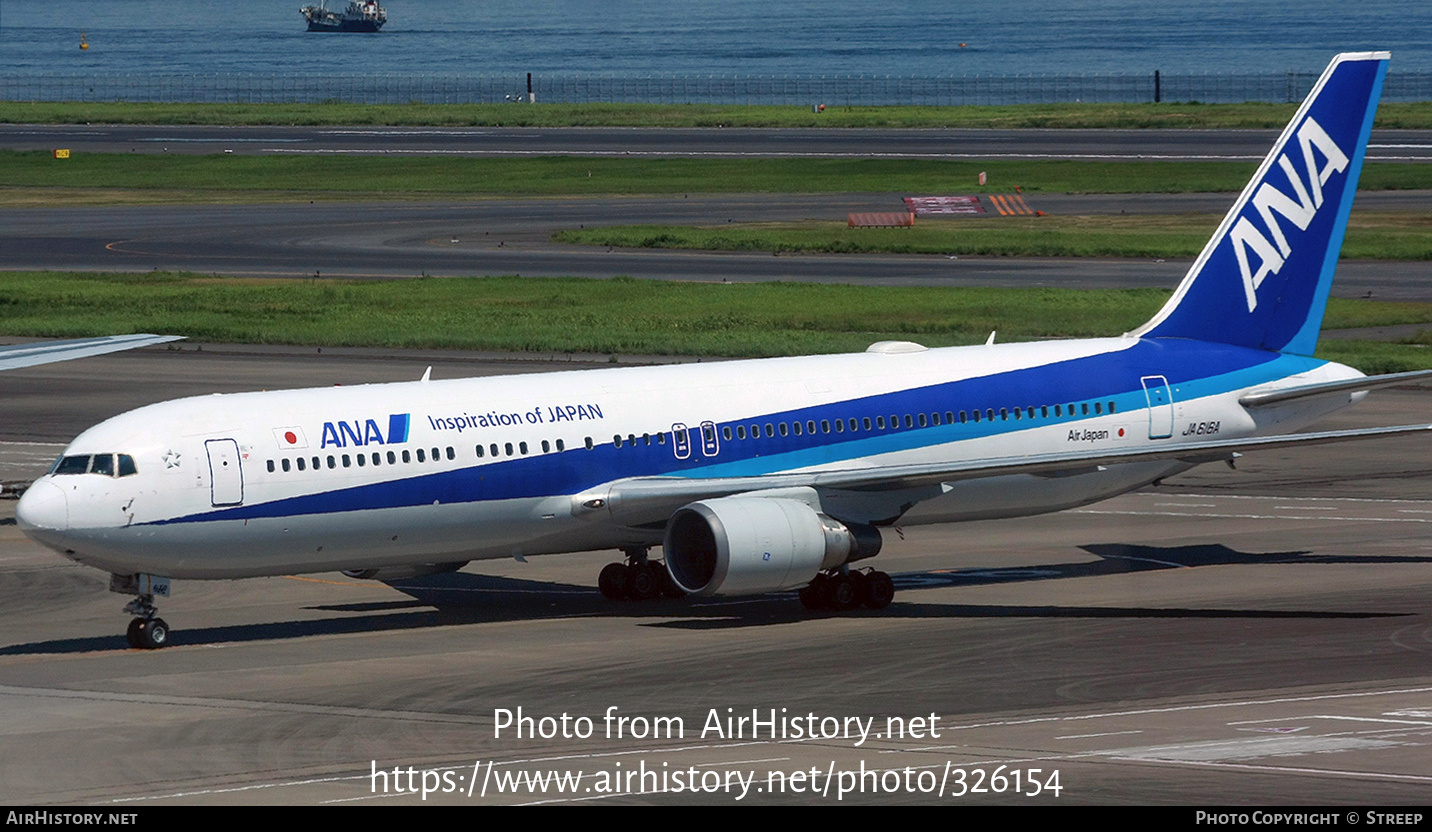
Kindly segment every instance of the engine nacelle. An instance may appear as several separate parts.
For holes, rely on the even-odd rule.
[[[387,567],[357,570],[343,570],[342,574],[350,578],[383,581],[404,579],[457,571],[466,565],[468,561]]]
[[[729,497],[694,502],[676,511],[667,526],[664,542],[664,558],[674,583],[691,595],[736,595],[755,594],[800,588],[810,582],[820,571],[878,554],[882,543],[879,531],[872,526],[856,524],[847,525],[821,514],[802,501],[783,498]]]

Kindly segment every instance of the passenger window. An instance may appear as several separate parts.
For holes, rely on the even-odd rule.
[[[1001,420],[1008,420],[1009,416],[1007,408],[1000,408],[1000,416]]]
[[[396,463],[396,457],[395,452],[391,451],[387,451],[386,455],[387,459],[387,463],[391,465]]]
[[[337,466],[335,457],[330,454],[327,458],[327,467],[330,469],[335,469]]]
[[[475,451],[477,458],[483,458],[485,454],[484,448],[480,444],[475,446]]]
[[[452,446],[447,446],[445,450],[446,454],[446,458],[450,461],[455,460],[455,448]],[[524,453],[526,453],[525,448],[525,442],[524,445]]]
[[[765,435],[768,437],[772,437],[775,435],[773,425],[770,423],[765,423]]]
[[[408,449],[404,449],[401,456],[402,462],[406,464],[411,462],[411,455]]]
[[[925,414],[921,413],[918,417],[918,422],[919,426],[923,428],[927,426],[927,419]]]
[[[732,431],[731,426],[727,425],[722,427],[722,436],[724,441],[732,441]]]
[[[1061,405],[1057,404],[1055,406],[1055,417],[1062,417],[1062,409]]]
[[[1020,420],[1022,417],[1022,412],[1021,408],[1014,408],[1013,413],[1016,420]]]
[[[779,424],[779,434],[783,437],[788,435],[788,424],[783,422]]]
[[[909,413],[904,416],[904,423],[906,428],[912,428],[914,424],[912,417]]]
[[[807,434],[812,435],[816,434],[816,424],[814,420],[807,420],[806,425],[807,430]]]
[[[1111,400],[1108,403],[1108,412],[1111,414],[1115,413],[1115,402]]]
[[[495,443],[493,443],[489,446],[490,454],[493,458],[497,458],[499,455],[499,446]]]
[[[349,454],[342,454],[342,464],[345,469],[351,467],[351,462]]]
[[[528,447],[527,442],[523,441],[519,443],[519,450],[521,455],[528,455]]]
[[[380,452],[372,452],[372,464],[376,466],[381,465],[382,457]]]
[[[513,455],[514,449],[512,443],[509,442],[504,444],[505,455],[509,457]]]
[[[296,458],[297,469],[300,471],[305,471],[305,458],[301,457]]]
[[[845,422],[841,419],[837,419],[834,424],[835,426],[835,431],[838,433],[844,433]]]
[[[973,421],[977,423],[981,421],[981,411],[975,409],[972,414],[973,416]]]
[[[1102,402],[1095,402],[1095,414],[1102,414]]]
[[[544,439],[541,444],[543,454],[550,452],[550,445],[549,441]]]
[[[589,436],[585,438],[585,448],[588,450],[592,450],[594,447],[593,439]]]
[[[738,439],[742,440],[746,439],[746,434],[745,425],[737,426],[736,434]]]
[[[366,467],[366,456],[360,453],[356,455],[356,461],[359,467]]]
[[[270,459],[267,462],[266,466],[269,473],[274,473],[276,469],[274,461]],[[284,460],[285,465],[284,470],[287,471],[287,460]]]
[[[878,416],[876,419],[876,424],[877,428],[883,430],[885,427],[885,423],[884,416]]]
[[[802,435],[802,426],[801,422],[797,421],[793,423],[793,429],[794,435],[798,436]]]
[[[861,421],[864,430],[869,432],[872,428],[872,423],[870,417],[863,417]]]
[[[968,419],[967,415],[967,411],[961,410],[959,413],[959,421],[963,424],[967,423]]]
[[[1082,415],[1088,415],[1089,411],[1089,407],[1087,402],[1081,404]]]
[[[565,450],[564,442],[561,438],[556,441],[556,448],[559,453]]]

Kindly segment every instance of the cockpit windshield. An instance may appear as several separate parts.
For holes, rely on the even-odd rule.
[[[121,477],[136,474],[137,470],[133,457],[127,454],[95,454],[91,455],[73,455],[63,456],[56,460],[49,473],[53,475],[85,474],[90,473],[113,477]]]

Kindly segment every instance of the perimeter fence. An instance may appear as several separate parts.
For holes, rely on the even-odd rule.
[[[1153,101],[1218,103],[1302,101],[1316,81],[1319,73],[1159,73],[1138,74],[1029,74],[928,77],[876,76],[530,76],[530,90],[536,101],[570,103],[754,104],[775,105],[990,105],[1083,102],[1116,103]],[[219,73],[211,74],[0,74],[0,101],[289,103],[464,104],[528,100],[529,81],[526,75],[371,74],[325,77],[294,73],[251,74]],[[1388,73],[1382,100],[1399,101],[1432,101],[1432,72]]]

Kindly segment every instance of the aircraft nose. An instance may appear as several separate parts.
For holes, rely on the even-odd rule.
[[[30,486],[23,494],[16,507],[16,516],[17,524],[22,530],[65,531],[68,527],[68,510],[67,501],[64,491],[51,482],[37,482]]]

